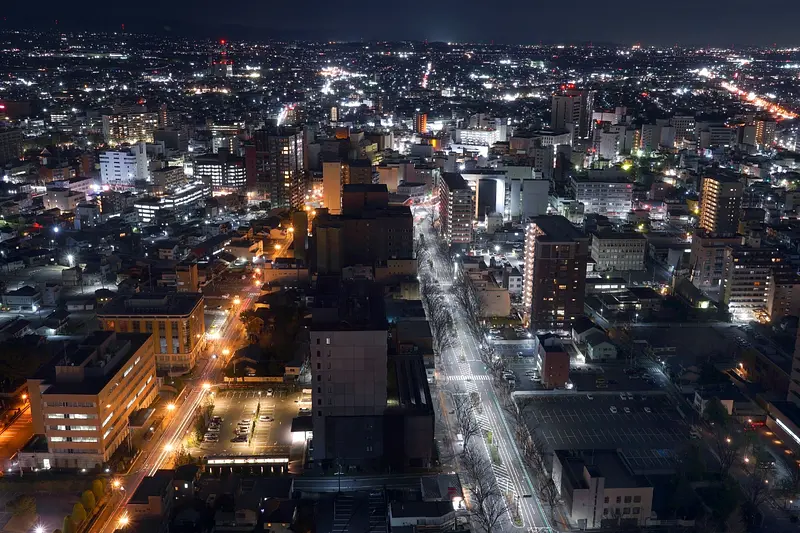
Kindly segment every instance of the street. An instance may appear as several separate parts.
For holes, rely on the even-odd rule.
[[[450,290],[453,278],[453,265],[444,264],[434,249],[439,238],[426,218],[417,227],[418,234],[424,235],[424,246],[430,249],[432,268],[423,261],[420,266],[420,274],[429,273],[445,293],[445,300],[452,314],[457,340],[441,354],[438,370],[438,378],[440,399],[447,407],[450,403],[443,388],[454,395],[478,395],[480,408],[474,410],[482,431],[475,439],[481,443],[479,447],[490,464],[499,492],[504,495],[513,495],[504,502],[508,509],[510,498],[518,507],[519,523],[513,522],[510,508],[499,524],[503,530],[529,530],[533,528],[551,529],[551,524],[537,494],[494,389],[492,382],[480,357],[478,343],[465,325],[467,319],[464,310]],[[499,460],[492,460],[484,434],[491,431],[492,445],[497,449]],[[451,441],[458,442],[457,431],[448,423]]]

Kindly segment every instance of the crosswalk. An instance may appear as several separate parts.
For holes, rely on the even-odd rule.
[[[471,382],[472,381],[489,381],[491,380],[490,376],[486,375],[451,375],[447,377],[447,381]]]

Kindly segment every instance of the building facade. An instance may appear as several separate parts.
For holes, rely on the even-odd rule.
[[[473,238],[474,192],[459,173],[442,173],[439,183],[438,193],[439,199],[439,229],[448,245],[462,245],[471,243]]]
[[[37,452],[28,457],[21,453],[19,459],[36,468],[93,469],[106,463],[115,451],[129,436],[129,417],[136,411],[147,407],[157,398],[158,388],[152,338],[148,333],[125,334],[99,330],[55,358],[54,365],[47,365],[40,374],[27,381],[35,435],[44,435],[47,442],[47,453]]]
[[[205,340],[204,299],[201,293],[182,293],[157,294],[145,293],[116,297],[96,313],[101,327],[104,331],[151,333],[157,369],[161,373],[172,375],[184,374],[193,369]]]
[[[583,315],[586,272],[589,255],[589,246],[588,237],[574,227],[565,217],[558,215],[545,216],[533,218],[526,230],[525,243],[525,260],[523,298],[524,322],[530,326],[543,330],[569,330],[573,322]]]
[[[145,142],[136,144],[128,150],[112,151],[107,151],[100,154],[101,184],[112,189],[130,189],[134,188],[136,181],[146,182],[149,176],[148,167],[148,161]]]
[[[756,247],[733,245],[725,248],[725,271],[723,281],[722,303],[726,305],[734,320],[748,322],[752,320],[769,319],[769,300],[772,289],[773,272],[781,266],[783,260],[777,248],[769,247]]]
[[[645,269],[646,240],[642,234],[633,232],[616,232],[608,230],[602,230],[592,234],[591,249],[591,256],[595,263],[595,270],[600,271],[614,270],[619,271],[639,271]]]
[[[584,213],[589,214],[595,213],[612,218],[625,218],[632,208],[633,184],[626,178],[621,177],[615,178],[610,177],[594,179],[587,177],[572,176],[572,187],[576,200],[584,205]]]
[[[244,158],[232,156],[228,149],[222,148],[216,153],[197,157],[194,162],[194,179],[200,179],[204,183],[211,186],[214,191],[244,192],[246,187],[246,171]]]
[[[741,213],[743,184],[736,179],[716,176],[702,178],[701,190],[700,211],[698,229],[710,235],[725,236],[735,235],[738,229]]]
[[[153,142],[155,129],[158,128],[158,113],[138,112],[136,113],[120,113],[108,115],[103,115],[102,119],[103,125],[103,134],[107,143],[114,145],[126,143]]]

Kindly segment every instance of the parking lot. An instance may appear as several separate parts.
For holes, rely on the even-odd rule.
[[[622,399],[619,393],[596,393],[527,397],[520,400],[529,428],[534,429],[546,440],[548,445],[555,449],[575,448],[580,449],[625,447],[630,448],[668,448],[688,439],[688,428],[663,394],[635,394],[632,399]]]
[[[288,455],[291,444],[291,419],[298,414],[299,404],[295,402],[299,394],[290,394],[276,388],[266,386],[262,389],[232,390],[222,390],[215,395],[213,415],[221,418],[217,442],[203,441],[194,453],[204,456],[258,455]],[[239,433],[238,429],[240,422],[249,420],[247,439],[241,442],[231,442]],[[268,390],[273,390],[271,397]]]

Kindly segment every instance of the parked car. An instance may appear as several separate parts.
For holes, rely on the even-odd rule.
[[[617,406],[610,406],[610,411],[611,413],[616,414],[618,411],[616,407]]]
[[[273,417],[266,415],[263,415],[259,416],[259,421],[264,422],[270,422],[274,420]]]

